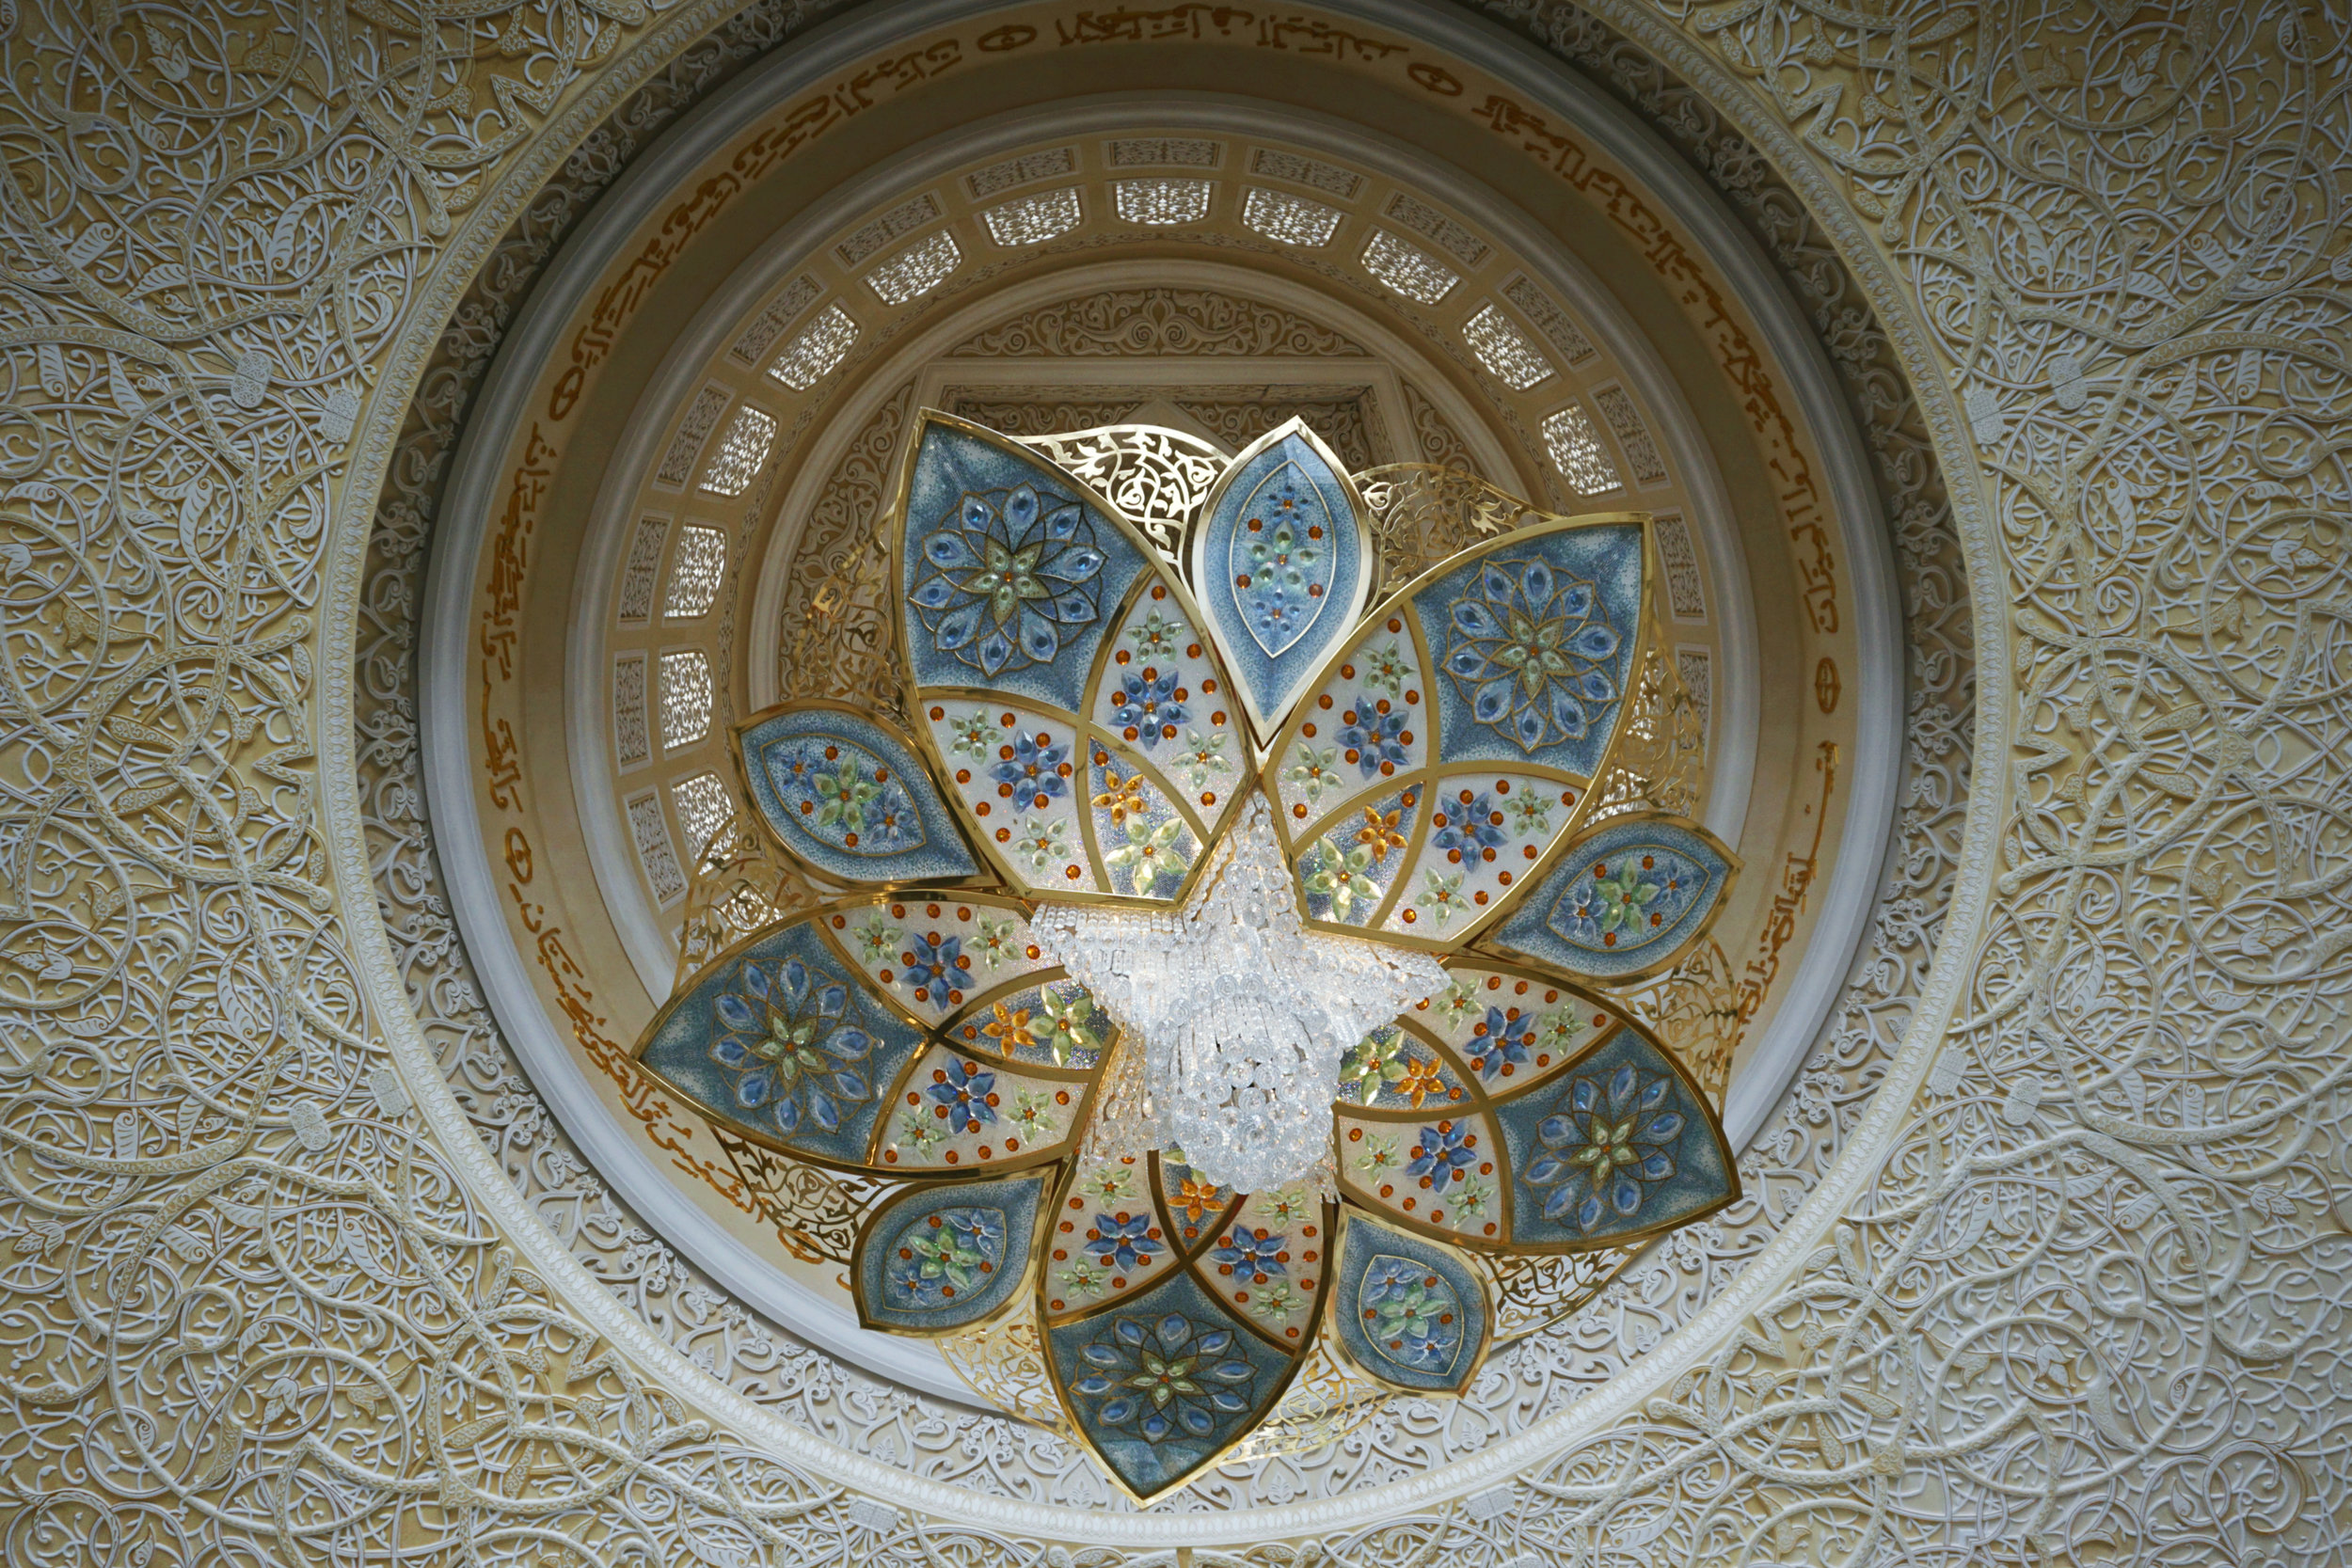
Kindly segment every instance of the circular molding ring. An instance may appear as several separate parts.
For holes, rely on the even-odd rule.
[[[518,955],[501,926],[467,771],[463,686],[445,677],[465,657],[467,572],[489,523],[496,461],[520,420],[528,381],[605,261],[688,171],[769,110],[854,59],[926,30],[1000,8],[987,0],[920,0],[850,17],[761,62],[689,116],[628,171],[580,225],[509,336],[472,412],[451,478],[427,584],[422,648],[427,791],[460,927],[500,1020],[541,1090],[599,1171],[659,1226],[668,1178],[604,1118],[532,991]],[[1834,999],[1872,904],[1899,766],[1900,650],[1891,560],[1862,451],[1824,354],[1750,238],[1716,198],[1629,114],[1529,47],[1486,27],[1387,0],[1359,0],[1334,7],[1472,60],[1555,113],[1649,180],[1713,263],[1735,281],[1821,441],[1857,601],[1863,681],[1852,803],[1821,923],[1744,1080],[1757,1086],[1749,1096],[1735,1088],[1725,1119],[1735,1139],[1751,1135],[1813,1040]],[[988,1527],[1142,1546],[1228,1540],[1232,1522],[1219,1514],[1106,1514],[992,1497],[914,1478],[789,1425],[703,1375],[591,1281],[517,1201],[478,1148],[469,1151],[485,1194],[539,1268],[608,1335],[726,1424],[787,1459],[890,1502]],[[1486,1486],[1628,1410],[1679,1370],[1772,1284],[1801,1235],[1785,1233],[1730,1291],[1604,1391],[1474,1455],[1354,1500],[1335,1497],[1251,1514],[1253,1539],[1343,1527]],[[444,1089],[427,1095],[440,1134],[454,1150],[472,1143]],[[933,1380],[913,1364],[891,1374],[926,1388]],[[1826,1182],[1807,1208],[1831,1201],[1846,1183]],[[826,1341],[803,1312],[793,1325]],[[1847,1163],[1867,1155],[1867,1139],[1846,1152]]]

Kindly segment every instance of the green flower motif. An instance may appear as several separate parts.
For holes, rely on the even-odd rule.
[[[898,1125],[901,1141],[913,1148],[918,1156],[926,1156],[946,1137],[945,1123],[925,1114],[919,1109],[908,1109],[901,1114]]]
[[[1082,990],[1073,988],[1066,991],[1050,989],[1041,993],[1045,1025],[1039,1032],[1053,1053],[1057,1066],[1066,1066],[1073,1053],[1094,1050],[1100,1042],[1092,1028],[1095,1006],[1089,995]]]
[[[1449,1031],[1458,1029],[1467,1018],[1474,1014],[1482,1014],[1486,1005],[1478,997],[1473,987],[1458,981],[1432,1000],[1432,1005]]]
[[[1187,730],[1185,749],[1175,757],[1176,763],[1184,768],[1188,782],[1195,789],[1204,785],[1216,775],[1230,769],[1231,764],[1223,755],[1227,736],[1220,732],[1204,736],[1196,730]]]
[[[1535,1037],[1540,1052],[1564,1053],[1589,1029],[1586,1022],[1573,1006],[1559,1009],[1547,1017],[1538,1026]]]
[[[863,960],[870,965],[898,951],[903,932],[885,920],[880,911],[876,910],[861,924],[850,928],[850,934],[858,943]]]
[[[1317,1206],[1311,1196],[1301,1188],[1279,1189],[1263,1200],[1262,1211],[1273,1225],[1287,1227],[1310,1217]]]
[[[1357,1168],[1367,1177],[1375,1177],[1398,1164],[1399,1155],[1394,1138],[1375,1135],[1366,1137],[1356,1157]]]
[[[1309,860],[1301,863],[1301,886],[1308,895],[1328,898],[1332,918],[1346,920],[1359,903],[1368,909],[1377,903],[1381,890],[1364,874],[1375,860],[1371,847],[1360,845],[1343,851],[1328,837],[1317,843]]]
[[[970,945],[970,950],[978,954],[992,973],[1009,962],[1018,962],[1025,958],[1025,946],[1015,939],[1016,924],[1011,918],[997,918],[984,915],[979,919],[977,938]]]
[[[1435,923],[1442,930],[1455,914],[1470,911],[1471,902],[1461,895],[1463,873],[1443,879],[1436,871],[1424,871],[1425,890],[1415,899],[1416,907],[1428,912]]]
[[[1084,1184],[1083,1189],[1095,1202],[1105,1207],[1132,1198],[1135,1193],[1135,1167],[1122,1164],[1110,1164],[1098,1169]]]
[[[1105,1287],[1108,1277],[1105,1272],[1089,1261],[1080,1260],[1060,1271],[1059,1277],[1063,1293],[1071,1297],[1089,1297],[1100,1293]]]
[[[1104,856],[1107,865],[1129,868],[1138,893],[1152,889],[1163,877],[1181,877],[1188,863],[1176,840],[1185,832],[1182,818],[1172,816],[1154,829],[1136,820],[1126,827],[1127,842]],[[1146,829],[1139,837],[1137,828]]]
[[[1506,808],[1514,832],[1522,836],[1548,834],[1550,831],[1549,815],[1553,802],[1548,796],[1532,789],[1523,788],[1509,800]]]
[[[1472,1179],[1457,1186],[1450,1196],[1452,1206],[1462,1217],[1472,1219],[1484,1219],[1488,1213],[1494,1198],[1494,1189],[1487,1181]]]
[[[1187,629],[1184,622],[1171,620],[1154,610],[1148,613],[1144,620],[1129,627],[1124,636],[1136,644],[1136,653],[1147,657],[1174,657],[1179,656],[1185,641]]]
[[[1642,879],[1632,856],[1622,857],[1613,875],[1595,879],[1594,890],[1603,904],[1600,929],[1604,935],[1637,927],[1645,909],[1662,890],[1659,881]]]
[[[1365,686],[1384,690],[1393,697],[1400,694],[1405,681],[1412,673],[1413,666],[1409,657],[1398,641],[1392,641],[1383,646],[1359,656],[1357,661]]]
[[[1017,1091],[1009,1120],[1019,1129],[1023,1137],[1032,1141],[1043,1141],[1055,1129],[1056,1117],[1051,1096],[1042,1090],[1024,1088]]]
[[[1026,863],[1031,871],[1041,871],[1071,859],[1067,845],[1067,823],[1062,819],[1032,816],[1011,843],[1011,851]]]
[[[1311,805],[1343,782],[1339,769],[1337,746],[1318,750],[1302,742],[1296,749],[1296,760],[1284,773],[1284,780]]]
[[[1248,1305],[1252,1311],[1270,1322],[1279,1323],[1292,1315],[1297,1305],[1297,1294],[1286,1281],[1277,1281],[1266,1286],[1253,1289]]]
[[[880,784],[863,776],[857,768],[846,763],[835,772],[816,774],[812,780],[812,794],[821,803],[814,817],[816,825],[828,827],[839,823],[854,831],[863,825],[866,804],[880,792]]]
[[[917,1276],[925,1280],[944,1279],[960,1291],[967,1290],[979,1278],[988,1259],[957,1225],[940,1225],[934,1219],[933,1226],[905,1243],[914,1254]]]
[[[949,721],[949,730],[953,739],[950,749],[952,753],[982,760],[993,760],[1004,733],[985,709],[976,709]]]
[[[1342,1062],[1339,1078],[1342,1089],[1354,1091],[1360,1103],[1371,1103],[1383,1083],[1394,1083],[1406,1073],[1406,1044],[1401,1032],[1391,1027],[1374,1032],[1351,1048]]]

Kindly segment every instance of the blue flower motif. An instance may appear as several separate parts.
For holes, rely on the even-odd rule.
[[[1182,1314],[1170,1313],[1155,1319],[1116,1316],[1106,1331],[1079,1350],[1085,1371],[1070,1387],[1073,1394],[1101,1401],[1094,1417],[1104,1427],[1133,1428],[1153,1445],[1174,1435],[1208,1439],[1221,1417],[1245,1414],[1251,1408],[1250,1387],[1256,1370],[1248,1360],[1233,1353],[1236,1334],[1226,1327],[1202,1331]]]
[[[1603,1080],[1581,1076],[1569,1083],[1559,1111],[1541,1121],[1536,1133],[1542,1148],[1519,1178],[1532,1188],[1550,1188],[1541,1211],[1547,1220],[1566,1220],[1588,1232],[1613,1215],[1626,1220],[1638,1212],[1648,1187],[1673,1177],[1677,1167],[1676,1153],[1688,1118],[1671,1107],[1675,1085],[1668,1076],[1642,1074],[1626,1064]]]
[[[1561,741],[1583,738],[1619,693],[1613,671],[1605,667],[1621,646],[1620,633],[1610,625],[1593,583],[1562,576],[1541,560],[1488,560],[1451,608],[1446,668],[1476,721],[1513,737],[1525,752]]]
[[[1189,718],[1178,686],[1181,672],[1172,670],[1163,673],[1150,667],[1139,673],[1130,672],[1121,677],[1115,696],[1114,721],[1122,727],[1124,738],[1141,744],[1147,751],[1163,739],[1173,739]]]
[[[875,1090],[860,1067],[879,1042],[851,1014],[847,986],[821,978],[796,958],[777,966],[772,975],[753,961],[743,964],[737,990],[719,992],[711,1006],[723,1030],[710,1048],[711,1058],[735,1074],[735,1102],[745,1111],[763,1112],[785,1136],[800,1132],[804,1120],[826,1133],[839,1130],[846,1106],[872,1100]]]
[[[933,933],[913,937],[908,947],[902,950],[899,981],[909,988],[915,1002],[942,1010],[957,1001],[970,963],[961,953],[961,936],[951,935],[942,938]]]
[[[1270,1277],[1286,1275],[1287,1237],[1261,1227],[1251,1231],[1236,1227],[1213,1253],[1220,1274],[1235,1276],[1253,1284],[1266,1284]]]
[[[908,594],[938,648],[990,676],[1053,661],[1061,650],[1065,634],[1090,626],[1100,617],[1098,578],[1107,560],[1079,502],[1025,484],[1012,489],[965,493],[918,546],[924,563],[932,569]]]
[[[925,1091],[936,1105],[935,1115],[944,1114],[951,1132],[977,1132],[983,1124],[995,1122],[994,1074],[969,1061],[952,1060],[945,1068],[933,1069],[933,1082]]]
[[[1480,1073],[1482,1080],[1490,1080],[1499,1073],[1506,1075],[1528,1062],[1537,1031],[1537,1020],[1517,1008],[1505,1009],[1489,1006],[1484,1020],[1474,1027],[1473,1037],[1470,1044],[1471,1067]]]
[[[1113,1214],[1096,1213],[1085,1247],[1103,1264],[1121,1270],[1133,1270],[1140,1260],[1166,1251],[1164,1243],[1152,1234],[1151,1214],[1121,1212]]]
[[[1343,725],[1337,737],[1346,760],[1356,763],[1364,777],[1393,772],[1396,767],[1405,763],[1407,756],[1405,736],[1408,716],[1399,707],[1392,711],[1390,700],[1361,693],[1343,714]]]
[[[1016,734],[1010,744],[999,747],[1000,761],[991,768],[991,776],[999,782],[998,796],[1010,800],[1018,812],[1042,808],[1068,792],[1069,744],[1053,742],[1046,732]]]
[[[885,784],[877,796],[866,803],[863,823],[865,847],[876,852],[886,852],[922,845],[926,839],[918,810],[905,791],[895,781]]]
[[[1457,863],[1466,857],[1482,855],[1491,861],[1491,852],[1508,841],[1502,813],[1490,792],[1462,790],[1453,801],[1441,801],[1434,818],[1433,844],[1449,852],[1449,862]]]
[[[1466,1170],[1476,1163],[1476,1135],[1466,1126],[1449,1119],[1422,1128],[1406,1170],[1415,1177],[1423,1179],[1426,1185],[1440,1189],[1462,1178]]]

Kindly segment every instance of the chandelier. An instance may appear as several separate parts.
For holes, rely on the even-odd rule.
[[[1164,549],[1112,502],[1029,445],[929,409],[912,429],[883,535],[899,688],[865,703],[787,702],[738,729],[745,786],[775,842],[821,891],[818,907],[760,930],[682,984],[637,1044],[639,1063],[720,1124],[795,1160],[894,1184],[860,1225],[848,1273],[863,1323],[889,1333],[948,1335],[1013,1312],[1030,1314],[1070,1431],[1138,1499],[1179,1486],[1264,1422],[1316,1344],[1391,1387],[1440,1396],[1466,1390],[1494,1343],[1491,1258],[1626,1246],[1722,1208],[1739,1188],[1714,1110],[1668,1046],[1610,1000],[1610,989],[1668,967],[1707,931],[1738,869],[1734,856],[1696,823],[1653,812],[1595,810],[1654,631],[1655,550],[1642,515],[1520,519],[1401,584],[1382,584],[1364,498],[1325,444],[1294,420],[1235,455]]]

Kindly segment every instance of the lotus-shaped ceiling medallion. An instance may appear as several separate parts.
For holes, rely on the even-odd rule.
[[[860,1228],[850,1275],[862,1321],[885,1332],[946,1335],[1028,1304],[1068,1419],[1122,1487],[1147,1499],[1212,1464],[1270,1414],[1319,1335],[1371,1378],[1422,1394],[1465,1389],[1489,1346],[1494,1313],[1475,1255],[1616,1247],[1713,1212],[1737,1196],[1731,1154],[1705,1096],[1671,1051],[1606,997],[1609,985],[1660,972],[1704,934],[1738,868],[1724,846],[1687,819],[1592,810],[1652,627],[1653,544],[1641,515],[1545,519],[1481,542],[1402,586],[1380,585],[1364,504],[1328,449],[1295,420],[1243,451],[1200,501],[1172,559],[1083,482],[1008,436],[928,410],[912,430],[888,532],[899,686],[861,706],[808,700],[768,711],[738,731],[745,787],[785,852],[834,896],[726,951],[678,989],[637,1048],[643,1065],[726,1127],[800,1160],[898,1181]]]

